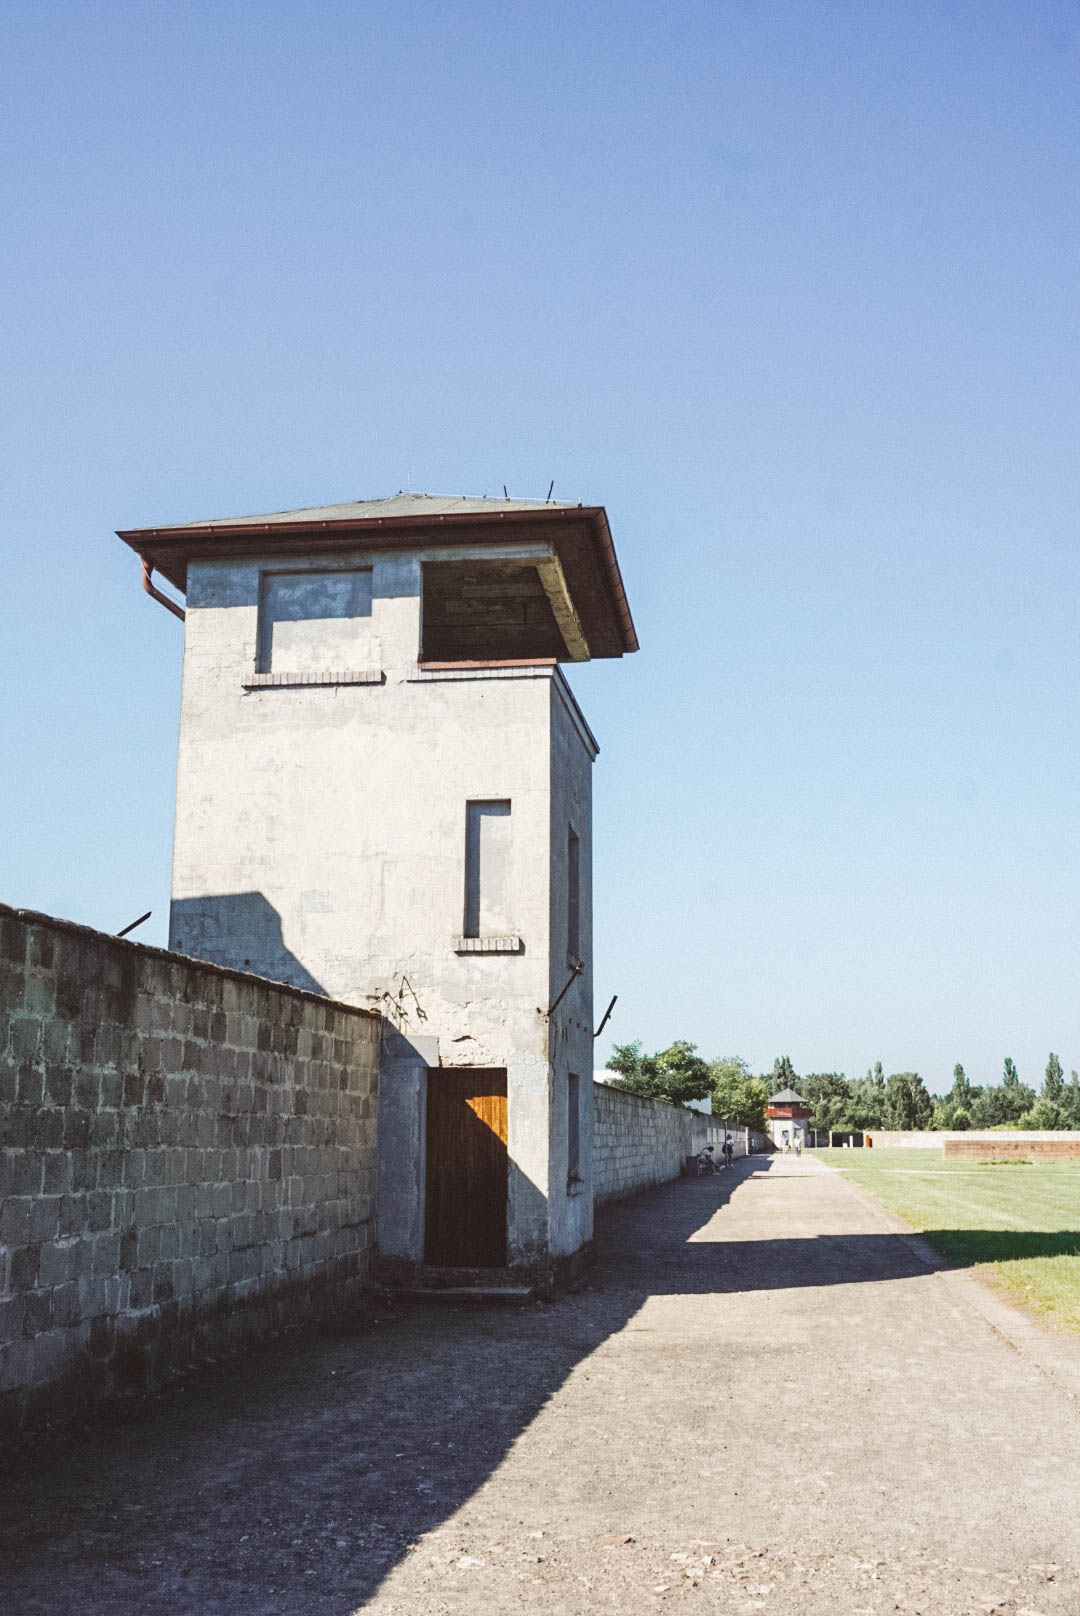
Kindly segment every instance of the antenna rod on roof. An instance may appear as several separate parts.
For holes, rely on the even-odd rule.
[[[554,485],[554,479],[551,479],[545,500],[546,503],[550,502]]]
[[[503,485],[504,496],[508,501],[510,496],[509,496],[505,482]]]

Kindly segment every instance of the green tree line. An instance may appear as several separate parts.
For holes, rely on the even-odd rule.
[[[794,1088],[809,1103],[809,1125],[813,1130],[843,1132],[870,1129],[931,1130],[1004,1129],[1080,1129],[1080,1079],[1075,1069],[1066,1084],[1058,1055],[1050,1052],[1040,1093],[1021,1081],[1012,1057],[1006,1057],[1001,1084],[981,1087],[970,1082],[961,1064],[955,1065],[952,1086],[945,1095],[933,1096],[917,1072],[885,1074],[880,1060],[860,1079],[851,1081],[842,1073],[810,1073],[799,1077],[788,1056],[778,1056],[769,1075],[754,1075],[745,1061],[737,1057],[702,1058],[693,1043],[681,1039],[655,1054],[643,1053],[640,1041],[615,1047],[607,1065],[617,1075],[613,1085],[641,1097],[662,1099],[675,1104],[711,1097],[714,1116],[734,1124],[764,1130],[767,1097],[786,1088]]]

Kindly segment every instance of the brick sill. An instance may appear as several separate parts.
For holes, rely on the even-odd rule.
[[[257,673],[249,675],[242,681],[242,688],[247,691],[277,688],[297,688],[362,685],[382,685],[385,681],[384,671],[380,669],[367,670],[347,670],[280,673]]]
[[[447,660],[432,661],[418,660],[417,666],[420,670],[434,672],[460,670],[474,670],[496,668],[553,667],[557,665],[558,658],[552,657],[532,657],[534,658],[514,659]]]
[[[524,942],[519,936],[501,936],[499,937],[456,937],[453,942],[453,951],[458,954],[524,954]]]

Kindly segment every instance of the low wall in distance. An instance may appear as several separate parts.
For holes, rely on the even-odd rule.
[[[868,1130],[865,1137],[875,1148],[897,1148],[941,1149],[948,1141],[989,1142],[1008,1140],[1028,1143],[1057,1141],[1073,1139],[1080,1140],[1080,1131],[1070,1132],[1059,1131],[981,1130],[898,1131],[888,1130]]]
[[[1012,1134],[996,1134],[989,1137],[951,1136],[945,1141],[944,1154],[947,1159],[954,1158],[981,1160],[1048,1159],[1080,1159],[1080,1132],[1044,1138]]]
[[[593,1082],[594,1106],[593,1171],[596,1207],[682,1176],[687,1158],[712,1143],[718,1150],[728,1130],[733,1134],[736,1156],[747,1154],[747,1129],[729,1127],[720,1119],[660,1101],[640,1098],[605,1083]]]
[[[172,1368],[351,1304],[364,1284],[373,1237],[376,1119],[380,1018],[367,1011],[0,904],[0,1426],[10,1429],[100,1398],[156,1385]]]

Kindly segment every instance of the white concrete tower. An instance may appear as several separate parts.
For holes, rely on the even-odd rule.
[[[379,1248],[383,1258],[450,1266],[535,1268],[573,1257],[592,1237],[591,764],[598,748],[558,665],[638,648],[604,509],[530,502],[410,496],[119,534],[142,557],[148,590],[155,569],[187,596],[170,938],[174,950],[382,1010],[397,1032],[386,1036],[380,1093]]]

